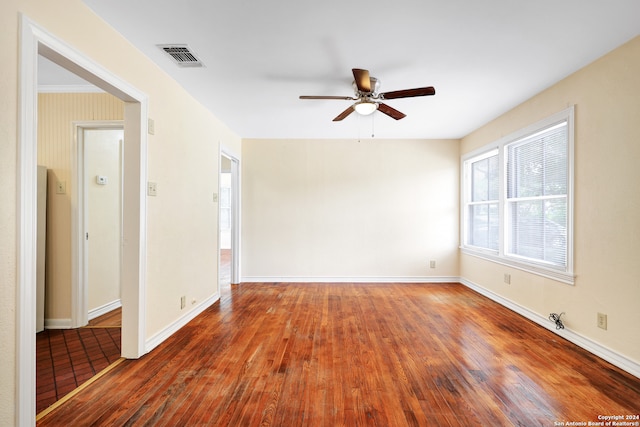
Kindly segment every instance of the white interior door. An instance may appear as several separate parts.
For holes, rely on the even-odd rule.
[[[120,306],[121,288],[122,201],[122,153],[123,129],[94,129],[86,128],[82,130],[85,157],[84,182],[86,198],[85,219],[85,249],[87,276],[86,289],[88,316],[89,320]]]

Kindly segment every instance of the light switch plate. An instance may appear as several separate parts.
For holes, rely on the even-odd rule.
[[[66,182],[64,181],[57,181],[56,186],[56,194],[66,194]]]

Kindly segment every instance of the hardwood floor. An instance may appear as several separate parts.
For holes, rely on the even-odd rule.
[[[86,327],[101,328],[121,328],[122,322],[122,308],[118,308],[111,311],[89,321]]]
[[[252,426],[337,426],[341,425],[416,426],[551,426],[569,422],[596,422],[599,415],[635,415],[640,407],[640,380],[626,373],[501,306],[458,284],[247,284],[235,285],[215,304],[142,359],[124,361],[37,423],[41,426],[75,425],[111,426],[136,425],[181,426],[210,425]]]
[[[219,283],[222,285],[229,285],[231,282],[231,249],[220,249],[219,272]]]

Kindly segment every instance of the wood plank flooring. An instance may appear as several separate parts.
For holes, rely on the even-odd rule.
[[[122,307],[115,309],[89,321],[86,327],[101,328],[121,328],[122,322]]]
[[[219,426],[552,426],[561,423],[598,421],[598,415],[632,415],[640,413],[640,380],[626,373],[459,284],[288,284],[236,284],[215,304],[142,359],[124,361],[37,423],[41,426],[139,426]]]
[[[219,272],[219,283],[222,285],[230,285],[231,281],[231,258],[232,256],[231,249],[220,249]]]

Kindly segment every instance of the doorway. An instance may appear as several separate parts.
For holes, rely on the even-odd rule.
[[[221,287],[239,283],[239,230],[240,226],[239,215],[239,163],[238,159],[227,153],[221,152],[220,158],[219,187],[219,278],[220,289]]]
[[[36,412],[41,413],[119,358],[121,354],[121,272],[123,146],[124,130],[122,121],[104,121],[72,122],[80,117],[122,116],[123,104],[113,96],[103,93],[90,86],[85,86],[83,90],[78,87],[77,92],[59,91],[44,89],[39,95],[39,162],[52,178],[49,188],[49,215],[41,217],[42,211],[38,212],[38,222],[47,222],[46,233],[47,250],[42,254],[47,266],[46,292],[38,293],[38,312],[46,312],[48,317],[36,334]],[[70,241],[71,227],[75,234],[84,236],[78,248]],[[71,281],[71,264],[78,266]],[[108,314],[108,319],[98,317]]]
[[[125,244],[122,248],[121,282],[122,286],[122,356],[129,358],[138,358],[145,354],[145,309],[146,211],[145,195],[148,97],[49,33],[22,14],[20,29],[20,62],[18,140],[18,227],[16,317],[16,424],[21,425],[35,425],[35,345],[34,332],[36,328],[36,276],[37,168],[37,66],[39,54],[125,102],[124,119],[124,132],[127,143],[124,147],[123,220],[123,232]]]
[[[80,151],[77,155],[84,160],[80,166],[82,179],[83,213],[79,215],[83,218],[84,248],[81,252],[84,274],[78,284],[83,287],[84,302],[82,312],[87,314],[87,320],[91,320],[117,309],[121,307],[121,284],[120,280],[121,264],[122,228],[122,173],[124,128],[118,123],[77,124],[78,147]]]

